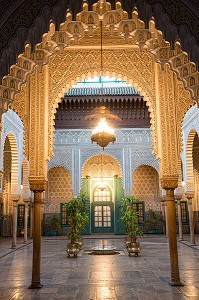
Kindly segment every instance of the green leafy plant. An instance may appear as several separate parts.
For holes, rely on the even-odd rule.
[[[150,230],[154,230],[159,227],[164,226],[165,226],[166,222],[164,217],[160,214],[155,212],[151,209],[149,209],[148,212],[148,220],[146,221],[146,225],[149,229]]]
[[[141,201],[133,196],[128,196],[123,198],[122,199],[121,211],[122,215],[121,219],[125,226],[125,230],[127,235],[131,238],[136,238],[138,234],[139,236],[143,235],[143,233],[140,229],[138,225],[139,217],[138,213],[133,208],[133,204],[136,202]]]
[[[77,241],[81,234],[81,232],[85,225],[87,224],[88,220],[88,216],[87,214],[89,201],[88,197],[86,197],[84,193],[80,193],[80,195],[73,197],[69,202],[65,204],[67,217],[68,222],[70,227],[70,231],[67,234],[68,238],[71,239],[71,243],[75,243]]]
[[[61,225],[60,219],[59,218],[57,214],[55,213],[53,213],[51,218],[48,218],[43,221],[44,227],[44,231],[48,231],[52,230],[56,231],[60,230],[62,226]]]

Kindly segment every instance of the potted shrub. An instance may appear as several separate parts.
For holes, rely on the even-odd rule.
[[[165,226],[166,222],[162,214],[154,212],[152,209],[149,209],[148,212],[148,220],[146,222],[146,226],[148,230],[148,233],[162,233],[163,231],[163,226]]]
[[[59,219],[59,218],[56,213],[53,213],[51,218],[48,219],[48,218],[43,221],[44,225],[44,230],[45,236],[56,236],[58,234],[58,230],[62,229],[61,228],[61,223]]]
[[[121,219],[125,226],[125,231],[127,235],[126,242],[127,251],[128,251],[130,257],[130,253],[134,253],[136,257],[137,256],[141,249],[140,248],[140,243],[136,241],[138,235],[143,235],[143,233],[140,229],[138,225],[139,218],[138,217],[138,212],[133,209],[133,205],[134,203],[139,201],[139,199],[137,199],[133,196],[129,196],[122,198],[122,202],[121,209],[122,216]]]
[[[68,223],[70,227],[70,229],[68,233],[67,232],[67,236],[70,240],[70,243],[68,243],[67,248],[68,258],[72,254],[76,257],[80,250],[82,243],[81,238],[80,240],[81,231],[88,221],[88,217],[87,213],[89,200],[85,195],[85,194],[81,193],[81,194],[72,198],[69,202],[65,204]]]

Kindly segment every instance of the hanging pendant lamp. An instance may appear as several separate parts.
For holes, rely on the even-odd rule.
[[[95,129],[93,130],[91,138],[92,143],[95,142],[104,149],[110,142],[114,143],[116,141],[116,137],[113,129],[108,125],[106,120],[106,116],[110,115],[110,114],[104,105],[103,92],[103,64],[102,45],[102,21],[100,21],[100,25],[101,49],[101,75],[100,77],[101,81],[101,93],[102,97],[101,101],[101,105],[98,109],[98,115],[100,115],[100,119],[99,123]],[[116,115],[115,118],[117,118]]]

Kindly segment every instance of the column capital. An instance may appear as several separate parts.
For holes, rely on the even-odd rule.
[[[10,198],[13,202],[18,202],[20,197],[20,195],[18,194],[12,194],[11,193]]]
[[[174,189],[178,187],[178,177],[176,176],[163,176],[161,179],[161,184],[162,188],[167,189]]]
[[[193,198],[194,196],[194,192],[192,191],[188,191],[185,193],[185,197],[189,200]]]
[[[179,201],[182,199],[182,194],[178,193],[176,194],[175,195],[175,199]]]
[[[30,190],[36,192],[36,191],[41,192],[45,191],[46,189],[46,182],[45,177],[43,177],[37,176],[39,177],[34,176],[30,176],[29,179],[30,186]]]

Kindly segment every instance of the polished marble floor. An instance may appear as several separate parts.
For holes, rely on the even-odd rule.
[[[18,238],[18,249],[14,251],[10,249],[11,243],[11,238],[0,238],[0,300],[14,300],[21,299],[25,300],[34,299],[49,300],[53,299],[84,300],[100,300],[104,299],[115,300],[172,300],[199,299],[199,251],[198,247],[190,247],[188,242],[179,243],[178,244],[180,276],[184,286],[178,287],[173,287],[169,285],[170,273],[170,265],[168,244],[168,240],[165,236],[161,235],[156,236],[152,235],[139,238],[142,250],[138,257],[129,257],[124,250],[124,237],[111,235],[106,236],[94,235],[85,237],[83,250],[77,258],[67,258],[66,249],[67,241],[65,237],[57,237],[53,238],[47,237],[42,238],[42,257],[41,278],[42,288],[37,290],[32,290],[28,289],[31,282],[32,252],[32,244],[31,239],[26,246]],[[91,255],[90,251],[92,247],[102,245],[102,243],[116,247],[119,254],[113,255]],[[186,240],[190,238],[187,235]],[[199,241],[197,237],[197,245]]]

